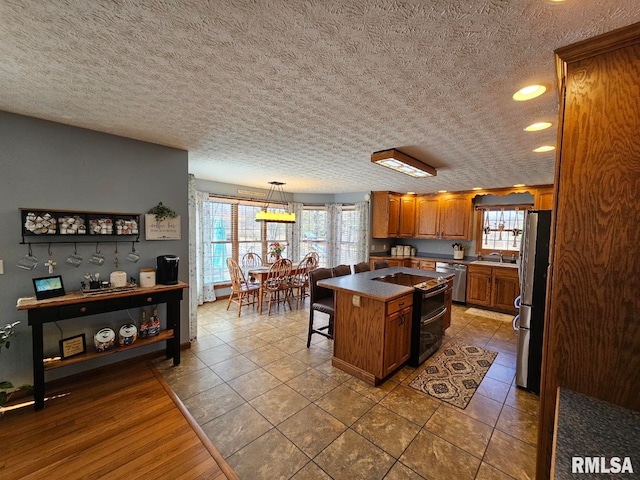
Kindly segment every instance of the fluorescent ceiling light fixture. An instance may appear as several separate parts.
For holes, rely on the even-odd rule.
[[[472,190],[476,191],[484,189],[481,187],[473,187]]]
[[[285,223],[296,223],[296,217],[295,213],[286,211],[282,212],[278,212],[268,211],[269,204],[274,200],[275,193],[278,192],[280,197],[280,201],[285,207],[287,204],[283,189],[284,182],[273,181],[268,183],[271,185],[266,202],[262,210],[259,211],[256,215],[255,221],[258,222]]]
[[[525,131],[531,132],[536,131],[540,131],[548,128],[552,126],[552,122],[538,122],[530,125],[524,128]]]
[[[548,145],[544,145],[534,149],[533,151],[537,153],[542,153],[551,151],[555,150],[555,146]]]
[[[438,193],[446,193],[449,191],[445,190],[439,190]]]
[[[371,162],[381,165],[401,173],[417,178],[423,178],[437,175],[436,169],[418,160],[395,149],[391,149],[372,153],[371,158]]]
[[[527,186],[524,184],[516,184],[512,186],[517,188]]]
[[[537,97],[543,94],[548,89],[542,85],[532,85],[530,86],[524,87],[519,90],[514,94],[512,98],[517,101],[524,101],[532,99]]]

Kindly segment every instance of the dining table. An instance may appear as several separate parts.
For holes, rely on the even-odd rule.
[[[249,268],[245,274],[249,277],[249,281],[254,278],[259,284],[258,311],[259,315],[262,315],[263,302],[264,294],[264,284],[267,278],[270,268],[269,264],[264,266],[256,267]],[[302,272],[305,267],[300,267],[299,263],[294,263],[291,269],[291,274],[292,276]]]

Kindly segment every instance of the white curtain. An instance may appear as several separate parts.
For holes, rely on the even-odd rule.
[[[294,261],[301,259],[307,252],[301,252],[302,232],[303,203],[291,202],[288,205],[288,210],[296,214],[296,222],[293,224],[288,224],[286,232],[288,242],[290,246],[290,255],[287,257]]]
[[[342,204],[326,204],[325,206],[327,213],[327,223],[326,227],[327,235],[327,257],[328,266],[330,267],[338,265],[340,261],[340,246],[341,222]]]
[[[212,238],[212,223],[206,220],[203,205],[209,198],[207,193],[198,191],[195,186],[195,177],[189,174],[189,218],[190,222],[189,243],[190,265],[190,303],[191,307],[190,322],[190,338],[195,338],[197,330],[197,306],[207,302],[216,300],[215,292],[213,284],[205,282],[205,262],[210,260],[211,249],[205,248],[205,239]]]
[[[358,202],[354,205],[359,221],[358,231],[360,236],[357,245],[357,254],[358,262],[368,261],[370,233],[369,214],[370,211],[369,202]]]

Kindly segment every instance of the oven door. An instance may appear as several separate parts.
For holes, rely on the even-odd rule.
[[[443,331],[443,318],[448,309],[443,306],[431,316],[421,318],[420,323],[418,359],[418,365],[422,364],[429,357],[438,350],[442,343]]]
[[[426,318],[431,317],[439,313],[441,309],[445,306],[445,292],[449,287],[448,283],[446,283],[430,291],[424,292],[421,294],[420,307],[420,318]]]

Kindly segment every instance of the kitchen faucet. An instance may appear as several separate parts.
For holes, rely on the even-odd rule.
[[[499,255],[500,259],[500,263],[503,263],[503,254],[500,252],[493,252],[489,254],[490,256]]]

